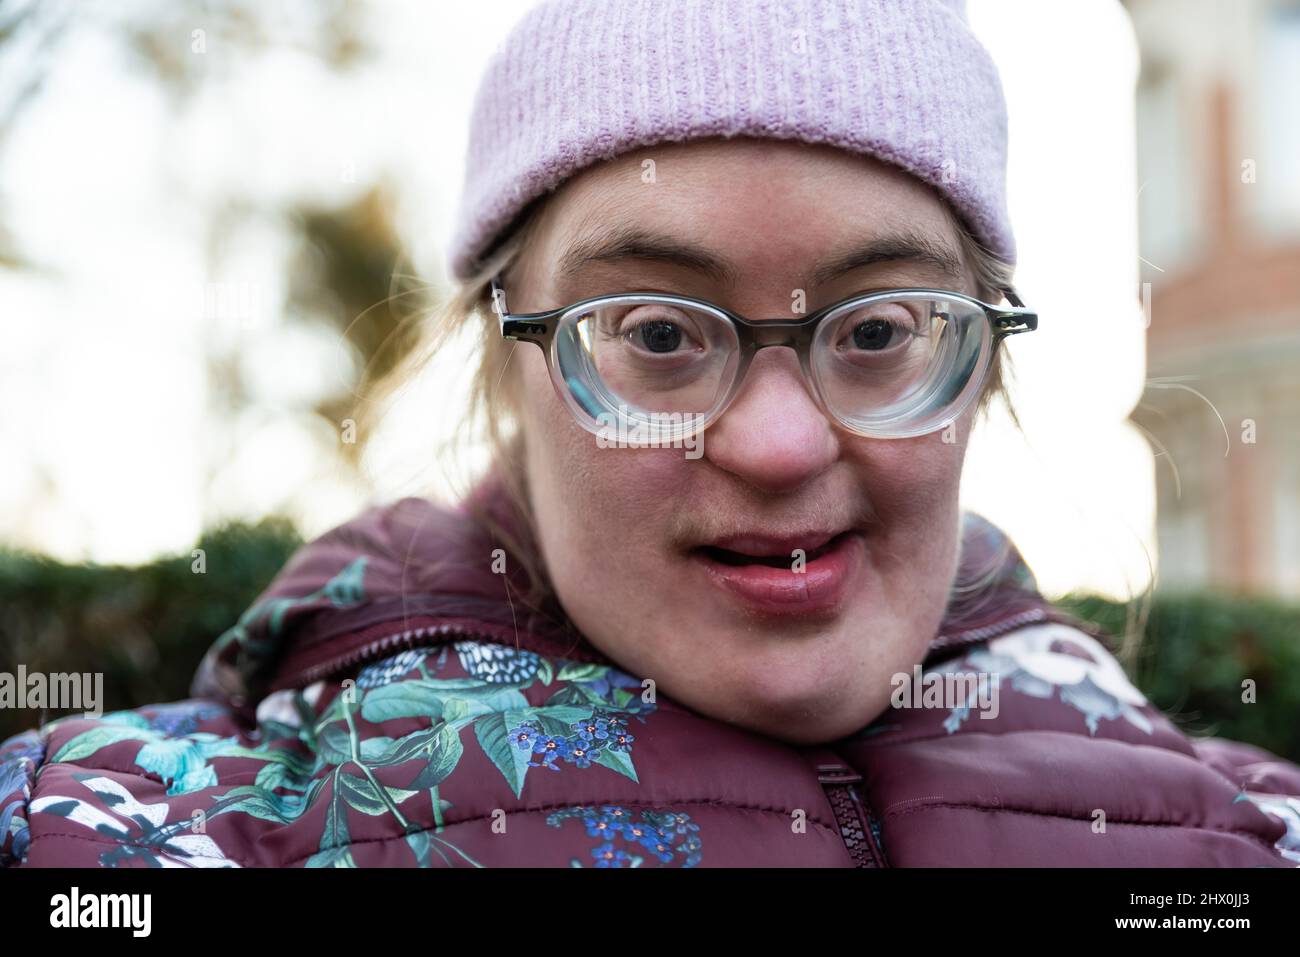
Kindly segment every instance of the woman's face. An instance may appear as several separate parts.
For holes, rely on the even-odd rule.
[[[699,439],[700,448],[599,448],[597,437],[579,427],[552,387],[541,349],[516,347],[510,367],[518,379],[530,495],[545,563],[564,609],[592,643],[638,679],[653,679],[657,691],[705,715],[799,744],[832,740],[863,727],[888,707],[892,676],[921,661],[943,614],[959,558],[959,483],[972,411],[946,432],[910,439],[867,439],[839,429],[814,403],[790,348],[760,350],[734,403]],[[755,319],[791,318],[801,289],[807,312],[863,291],[912,285],[977,292],[961,258],[956,226],[932,189],[885,164],[827,147],[739,138],[664,145],[619,158],[577,174],[548,200],[532,243],[505,279],[511,312],[539,311],[600,294],[657,290],[705,299]],[[907,253],[918,238],[941,256]],[[946,253],[958,265],[954,274],[935,261]],[[802,571],[793,570],[795,548],[807,555]]]

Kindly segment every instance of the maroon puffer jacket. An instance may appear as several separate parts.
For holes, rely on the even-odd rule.
[[[646,691],[552,613],[530,611],[517,602],[518,572],[492,573],[492,543],[465,514],[406,499],[368,512],[300,549],[263,596],[212,649],[196,677],[193,700],[88,718],[65,718],[0,745],[0,862],[32,865],[273,866],[703,866],[1152,865],[1295,866],[1300,860],[1300,769],[1251,746],[1185,737],[1134,689],[1095,633],[1043,601],[1019,555],[997,529],[974,514],[965,515],[960,583],[993,571],[992,586],[951,606],[914,685],[926,707],[892,707],[862,731],[825,747],[797,748],[712,720]],[[992,699],[974,694],[980,674],[998,676]],[[946,684],[958,699],[932,697]]]

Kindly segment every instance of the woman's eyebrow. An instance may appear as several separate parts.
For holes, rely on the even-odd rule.
[[[560,256],[556,274],[560,281],[569,280],[589,265],[632,259],[666,263],[681,266],[704,274],[724,285],[733,286],[739,272],[726,258],[696,243],[632,225],[624,225],[573,240]],[[884,263],[900,263],[920,265],[937,270],[945,279],[960,283],[964,277],[960,257],[943,243],[907,230],[873,238],[842,252],[826,257],[813,269],[810,279],[813,287],[819,286],[851,270]]]
[[[704,247],[686,240],[653,232],[642,227],[626,225],[608,229],[595,235],[582,237],[572,242],[560,257],[556,272],[559,281],[569,280],[590,264],[632,259],[653,261],[682,266],[707,275],[725,285],[734,285],[737,271],[727,260]]]
[[[965,279],[961,257],[944,243],[910,231],[903,231],[871,239],[844,252],[828,257],[813,270],[810,283],[815,288],[851,270],[883,263],[899,263],[925,266],[937,271],[947,281],[959,284]]]

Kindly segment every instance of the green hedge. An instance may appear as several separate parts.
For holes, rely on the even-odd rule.
[[[0,549],[0,671],[14,672],[21,662],[29,672],[103,672],[103,709],[112,710],[186,698],[193,673],[206,650],[249,606],[302,541],[289,520],[275,517],[254,525],[233,523],[205,534],[195,547],[204,551],[205,572],[195,573],[190,553],[161,559],[143,566],[71,565],[20,552]],[[0,740],[41,722],[42,714],[31,710],[0,709]]]
[[[239,617],[302,542],[287,519],[268,519],[256,525],[232,524],[206,534],[197,545],[205,551],[206,573],[195,574],[189,553],[138,567],[69,565],[19,552],[0,550],[0,671],[14,671],[20,661],[32,672],[104,672],[104,704],[106,711],[185,698],[195,667],[210,644]],[[1146,695],[1188,734],[1211,734],[1252,743],[1300,762],[1300,604],[1266,599],[1196,593],[1155,595],[1135,654],[1122,656],[1127,668]],[[1058,602],[1062,607],[1118,636],[1132,631],[1130,617],[1138,607],[1073,595]],[[0,709],[0,740],[41,721],[38,712]],[[1254,680],[1257,702],[1242,703],[1242,681]]]

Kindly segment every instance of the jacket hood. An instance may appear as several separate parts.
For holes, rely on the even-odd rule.
[[[617,666],[578,632],[557,604],[536,608],[523,601],[528,582],[522,567],[476,518],[471,505],[487,503],[493,515],[517,542],[524,523],[500,505],[505,499],[496,483],[484,482],[461,507],[449,508],[415,496],[373,507],[301,547],[237,623],[218,638],[199,666],[190,691],[196,697],[213,698],[249,715],[266,692],[308,684],[409,647],[434,645],[467,637],[507,644],[544,655]],[[1034,576],[1009,537],[985,517],[966,510],[962,515],[960,563],[946,611],[926,658],[927,665],[974,644],[1032,622],[1059,621],[1084,630],[1106,642],[1108,637],[1056,608],[1039,593]]]

